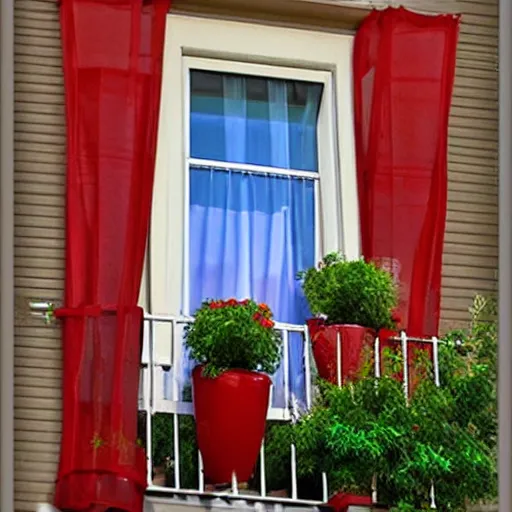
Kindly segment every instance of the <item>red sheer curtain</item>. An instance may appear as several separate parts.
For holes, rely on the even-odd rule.
[[[459,24],[459,16],[451,15],[430,16],[413,13],[403,8],[389,8],[382,11],[373,11],[362,24],[355,38],[354,51],[354,78],[355,130],[362,246],[364,256],[391,270],[400,284],[401,300],[399,311],[403,327],[410,336],[432,336],[438,334],[440,306],[441,270],[447,203],[447,143],[448,121],[454,75]]]
[[[60,8],[64,61],[67,130],[67,241],[65,307],[56,312],[63,320],[63,428],[55,504],[60,509],[101,512],[110,509],[141,512],[147,479],[145,453],[137,444],[137,420],[142,311],[137,305],[151,206],[161,82],[164,33],[169,0],[62,0]]]

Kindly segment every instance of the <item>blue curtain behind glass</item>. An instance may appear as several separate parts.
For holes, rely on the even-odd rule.
[[[317,122],[322,88],[321,84],[238,76],[204,72],[192,72],[192,82],[190,128],[191,157],[197,158],[311,171],[318,171],[317,142]]]
[[[194,167],[190,169],[190,259],[189,263],[190,309],[191,314],[207,298],[249,298],[269,304],[277,321],[303,324],[308,313],[296,277],[298,271],[314,265],[315,231],[314,180],[236,171],[236,163],[248,163],[269,166],[317,171],[316,140],[316,126],[321,88],[318,84],[310,84],[303,93],[306,100],[302,105],[291,105],[289,99],[293,83],[277,80],[264,80],[264,100],[248,98],[249,79],[233,75],[223,75],[222,80],[222,95],[192,95],[191,122],[192,157],[234,162],[233,170]],[[294,334],[289,339],[290,369],[290,384],[292,393],[300,402],[304,397],[303,345],[301,335]],[[283,367],[274,376],[274,406],[284,407]],[[188,382],[192,365],[184,360],[182,382]]]

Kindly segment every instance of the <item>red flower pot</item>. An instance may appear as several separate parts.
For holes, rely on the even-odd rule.
[[[307,321],[313,349],[313,353],[320,377],[334,384],[338,384],[337,359],[338,361],[337,346],[338,332],[341,340],[341,385],[356,377],[361,370],[365,361],[364,356],[366,351],[372,355],[375,334],[373,330],[357,325],[326,325],[322,319],[315,318]]]
[[[369,511],[372,504],[372,500],[370,496],[361,496],[350,494],[342,493],[338,493],[332,497],[328,502],[329,506],[334,509],[335,512],[349,512],[349,507],[355,507],[368,508]]]
[[[270,378],[265,374],[243,370],[229,370],[214,378],[210,378],[202,376],[202,366],[197,366],[193,371],[193,397],[198,445],[203,461],[205,482],[215,484],[225,484],[230,482],[235,471],[238,482],[247,482],[252,475],[264,435],[271,382]]]

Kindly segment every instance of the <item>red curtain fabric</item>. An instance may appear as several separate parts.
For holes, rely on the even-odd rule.
[[[146,454],[137,444],[138,387],[141,347],[142,312],[137,304],[150,215],[161,82],[164,33],[169,0],[63,0],[60,7],[64,63],[67,133],[67,241],[65,307],[56,312],[63,320],[63,428],[55,504],[59,509],[96,512],[108,510],[141,512],[146,481]]]
[[[454,75],[460,16],[452,15],[429,16],[413,13],[403,8],[389,8],[381,11],[373,11],[362,24],[355,38],[353,63],[354,77],[355,129],[362,249],[365,257],[392,271],[400,286],[401,299],[399,311],[402,325],[410,336],[437,336],[439,324],[442,256],[447,205],[447,143],[448,121]]]

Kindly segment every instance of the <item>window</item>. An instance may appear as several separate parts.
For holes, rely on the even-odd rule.
[[[270,303],[278,321],[294,324],[303,324],[307,315],[295,272],[314,265],[321,254],[342,249],[350,258],[359,257],[359,233],[354,155],[351,86],[351,37],[222,21],[170,16],[167,29],[162,97],[148,268],[142,296],[145,308],[155,315],[191,315],[202,299],[231,296],[242,298],[249,296]],[[181,343],[171,348],[160,340],[171,340],[170,326],[155,325],[156,357],[162,364],[171,364],[171,357],[183,359]],[[290,349],[291,389],[300,397],[304,384],[301,380],[302,349]],[[186,372],[171,377],[174,386],[182,388],[187,379]],[[276,384],[274,403],[284,405]],[[279,383],[283,375],[276,375],[274,382]]]

